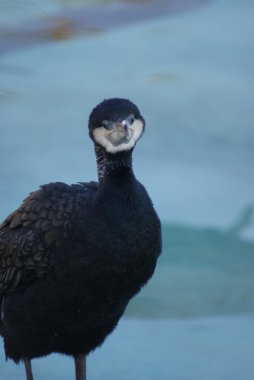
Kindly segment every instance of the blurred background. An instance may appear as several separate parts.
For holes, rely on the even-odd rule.
[[[69,183],[96,180],[96,169],[93,148],[87,133],[87,119],[92,108],[104,98],[125,96],[137,104],[146,120],[146,132],[134,153],[134,167],[136,175],[149,191],[163,224],[163,251],[155,275],[147,287],[131,302],[123,320],[101,348],[88,358],[88,379],[99,380],[104,378],[127,380],[141,379],[152,380],[252,380],[254,376],[254,208],[254,4],[252,0],[143,0],[136,1],[90,0],[0,0],[0,220],[15,209],[30,191],[37,189],[40,184],[57,181]],[[35,380],[54,378],[64,380],[74,378],[73,362],[68,358],[56,354],[34,362]],[[24,369],[10,362],[6,363],[2,343],[0,353],[0,379],[5,380],[22,378]]]

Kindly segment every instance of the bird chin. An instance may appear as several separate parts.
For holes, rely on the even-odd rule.
[[[116,130],[107,135],[106,138],[112,145],[116,147],[122,144],[128,144],[128,143],[131,139],[133,136],[133,131],[127,130]]]

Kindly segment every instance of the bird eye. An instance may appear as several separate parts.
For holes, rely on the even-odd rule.
[[[134,122],[135,118],[133,114],[131,114],[128,118],[128,122],[131,124]]]
[[[103,120],[102,122],[102,126],[107,129],[110,129],[112,125],[112,122],[111,122],[107,120]]]

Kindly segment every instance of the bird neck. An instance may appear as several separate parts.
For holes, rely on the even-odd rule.
[[[97,167],[97,171],[99,182],[101,182],[107,177],[128,177],[133,176],[132,161],[132,150],[121,152],[115,154],[111,154],[106,152],[100,147],[96,144],[95,149]]]
[[[101,182],[104,176],[105,167],[104,162],[104,156],[102,148],[99,145],[95,144],[95,151],[96,159],[97,169],[98,181]]]

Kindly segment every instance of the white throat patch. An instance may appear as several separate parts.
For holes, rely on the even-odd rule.
[[[129,128],[128,134],[130,138],[123,140],[118,144],[114,144],[114,139],[112,139],[112,131],[108,130],[104,127],[95,128],[93,131],[93,135],[96,142],[101,146],[109,153],[115,153],[129,150],[134,147],[137,140],[141,137],[143,130],[144,126],[143,121],[139,119],[135,119]]]

